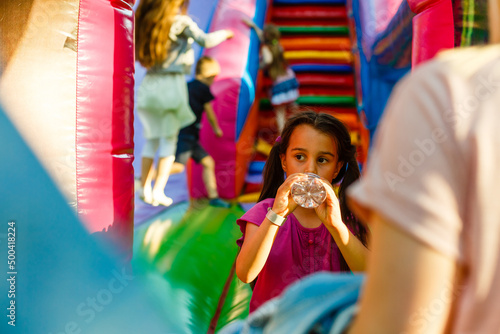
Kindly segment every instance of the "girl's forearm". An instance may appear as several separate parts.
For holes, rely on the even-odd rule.
[[[258,227],[257,231],[246,240],[245,240],[236,261],[236,272],[239,279],[246,283],[252,282],[258,275],[266,263],[268,257],[276,235],[279,228],[277,225],[273,224],[266,218],[262,224]]]
[[[366,261],[368,253],[368,250],[358,238],[348,229],[346,225],[341,226],[343,227],[338,228],[331,226],[327,228],[332,236],[352,272],[356,272],[363,271],[366,269]]]

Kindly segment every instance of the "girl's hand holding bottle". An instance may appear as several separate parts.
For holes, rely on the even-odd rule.
[[[303,179],[304,175],[305,174],[297,173],[289,176],[288,177],[279,188],[277,191],[274,203],[272,209],[275,213],[281,216],[285,217],[292,213],[296,209],[298,205],[293,199],[291,193],[291,188],[294,183]]]
[[[286,204],[289,206],[288,215],[299,205],[308,209],[314,209],[318,217],[326,227],[333,227],[338,229],[346,226],[342,221],[339,201],[333,189],[333,187],[329,181],[313,173],[297,173],[290,176],[285,182],[282,187],[287,183],[286,189],[288,189],[288,196],[287,201],[281,197],[280,209]],[[275,203],[278,201],[278,195],[281,193],[279,188],[276,198]],[[291,202],[297,204],[292,206],[290,204]]]
[[[323,203],[317,207],[315,209],[317,215],[326,227],[333,227],[338,230],[340,229],[347,228],[342,219],[339,201],[330,182],[323,178],[318,179],[323,185],[325,189],[326,193],[326,197]]]

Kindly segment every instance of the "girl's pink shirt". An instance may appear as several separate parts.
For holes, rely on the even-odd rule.
[[[302,226],[292,213],[279,229],[268,258],[256,282],[250,304],[250,312],[252,312],[265,302],[274,297],[278,296],[288,285],[305,276],[320,271],[340,272],[339,256],[340,252],[331,235],[323,224],[316,228],[306,228]],[[236,221],[244,235],[237,242],[238,246],[242,246],[245,235],[246,224],[251,223],[259,226],[264,221],[268,208],[272,207],[275,199],[271,198],[259,202]]]

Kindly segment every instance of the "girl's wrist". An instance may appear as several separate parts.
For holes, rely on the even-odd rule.
[[[271,209],[275,214],[276,214],[285,218],[288,216],[288,211],[287,209],[283,210],[279,210],[274,208],[273,206]]]
[[[287,217],[282,216],[276,213],[270,208],[268,208],[268,213],[267,211],[266,217],[271,223],[279,227],[286,221]]]

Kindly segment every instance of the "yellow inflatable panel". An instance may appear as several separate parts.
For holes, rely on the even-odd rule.
[[[265,141],[263,139],[259,138],[256,144],[256,151],[265,155],[268,156],[272,148],[272,145],[271,145]]]
[[[350,133],[351,141],[352,145],[356,146],[360,144],[360,134],[356,131]]]
[[[284,53],[285,59],[317,59],[338,60],[350,62],[352,61],[352,53],[348,51],[327,51],[305,50],[300,51],[285,51]]]
[[[260,195],[259,191],[255,193],[251,193],[242,195],[238,197],[238,202],[243,203],[256,203]]]

